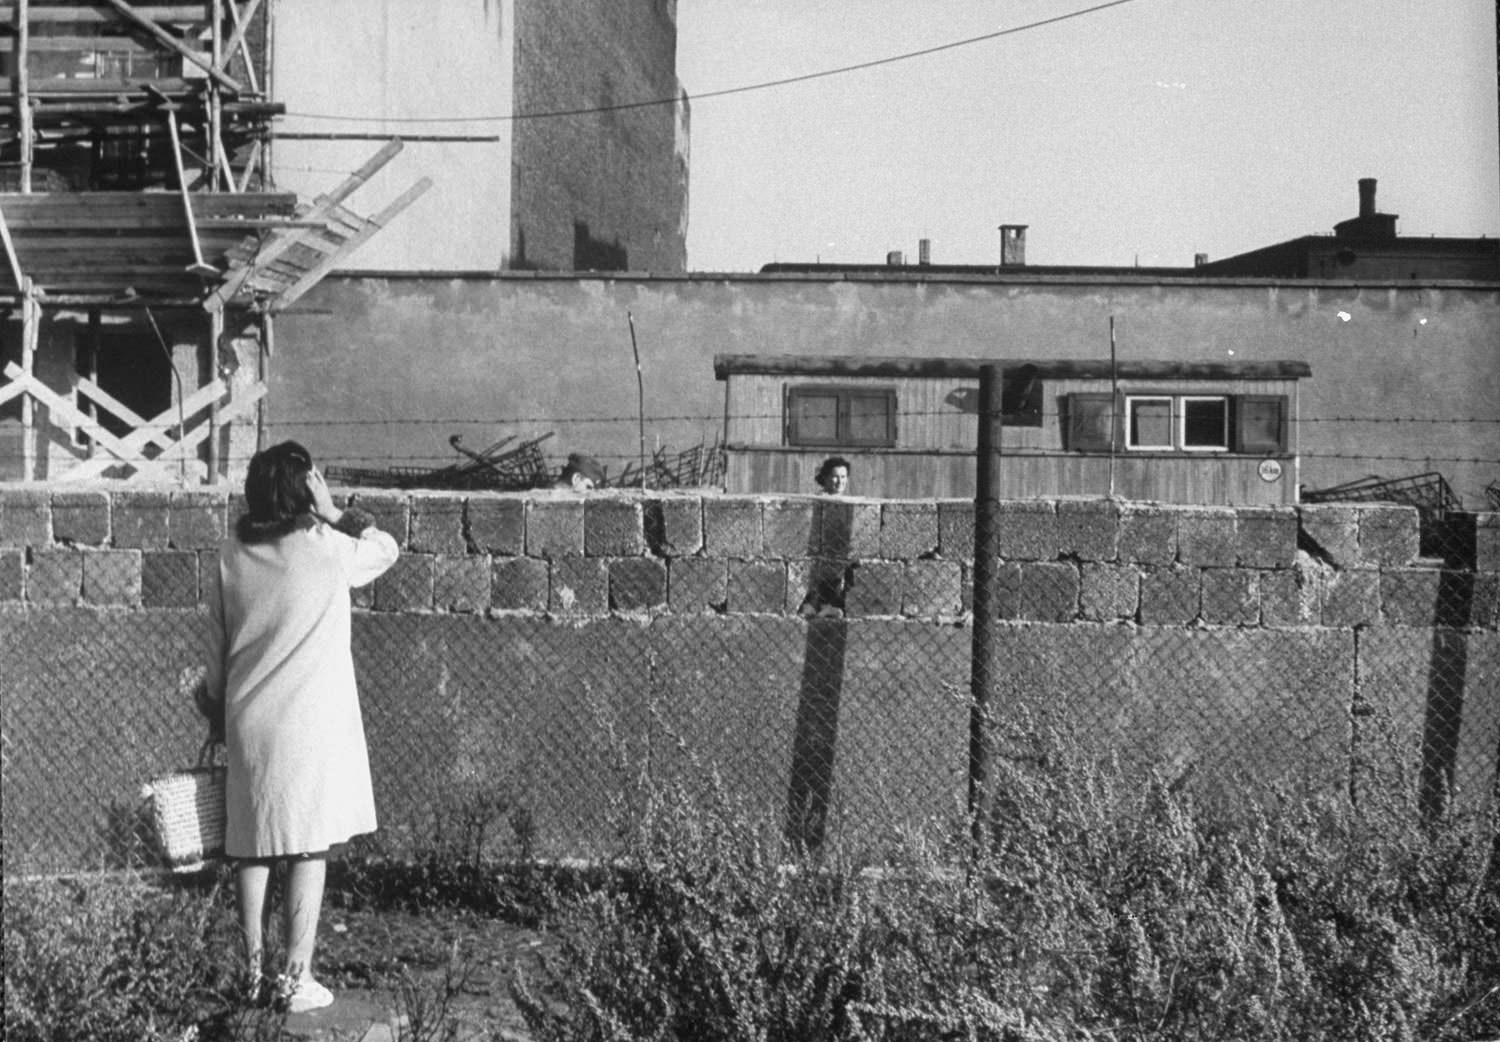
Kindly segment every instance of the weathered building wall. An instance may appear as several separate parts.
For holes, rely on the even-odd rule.
[[[1306,361],[1313,377],[1300,383],[1302,482],[1316,489],[1377,473],[1391,478],[1438,468],[1472,508],[1484,504],[1483,487],[1499,475],[1500,288],[1493,285],[1417,285],[1206,280],[868,279],[767,276],[567,276],[330,278],[277,323],[278,351],[272,374],[272,434],[302,438],[322,456],[390,461],[416,455],[452,460],[447,435],[463,431],[469,445],[487,445],[509,431],[556,430],[555,450],[587,449],[606,459],[614,472],[635,458],[637,401],[627,311],[634,317],[643,365],[648,435],[680,449],[712,438],[723,422],[724,386],[713,378],[714,353],[1108,359],[1110,317],[1115,319],[1119,359]],[[410,421],[473,418],[471,425]]]
[[[564,118],[524,119],[515,122],[510,266],[519,269],[685,271],[688,174],[686,102],[610,110],[614,106],[681,97],[676,73],[676,4],[665,0],[617,0],[608,4],[580,4],[563,0],[518,0],[516,7],[516,108],[521,114],[600,109]]]
[[[514,0],[433,3],[429,0],[319,0],[315,3],[279,3],[274,8],[271,96],[288,110],[278,129],[283,132],[497,138],[493,140],[409,141],[401,154],[358,191],[349,204],[360,213],[375,213],[424,176],[432,178],[433,188],[360,249],[353,259],[363,268],[382,270],[498,269],[507,263],[514,154],[509,117],[514,110]],[[362,166],[382,145],[382,140],[299,140],[278,135],[271,154],[276,185],[312,200]],[[472,117],[474,122],[451,122],[457,117]]]
[[[618,752],[664,767],[679,739],[756,810],[789,818],[824,800],[829,837],[868,835],[962,806],[967,776],[973,509],[967,502],[669,495],[377,495],[358,497],[405,548],[395,568],[356,598],[355,650],[384,835],[400,850],[432,839],[435,816],[498,790],[528,813],[541,854],[591,854],[606,842],[609,801],[621,791]],[[1466,802],[1491,799],[1500,737],[1500,514],[1476,516],[1463,568],[1419,558],[1416,512],[1404,507],[1185,508],[1070,499],[1002,504],[998,611],[1003,674],[995,699],[1002,723],[1025,709],[1059,713],[1102,748],[1201,786],[1231,783],[1343,793],[1392,784],[1436,753]],[[142,779],[193,758],[203,729],[176,677],[201,660],[216,547],[238,505],[221,494],[9,488],[0,491],[0,703],[4,716],[3,821],[6,867],[94,864],[113,855]],[[841,615],[803,618],[803,599],[826,560],[850,576]]]

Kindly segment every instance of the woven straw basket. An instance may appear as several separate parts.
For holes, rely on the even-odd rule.
[[[226,767],[212,763],[212,749],[206,743],[198,765],[152,779],[142,788],[142,795],[150,802],[156,835],[167,863],[173,872],[193,872],[204,867],[208,859],[222,856],[224,850],[226,819],[225,793]]]

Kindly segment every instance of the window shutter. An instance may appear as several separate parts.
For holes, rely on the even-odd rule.
[[[1113,395],[1106,393],[1093,393],[1075,392],[1067,396],[1066,448],[1070,451],[1087,452],[1108,452],[1112,448],[1116,426]]]
[[[1286,452],[1287,446],[1288,398],[1280,395],[1240,395],[1235,398],[1235,415],[1236,451],[1248,454],[1262,454]]]

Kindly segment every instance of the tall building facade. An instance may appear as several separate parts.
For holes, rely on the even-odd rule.
[[[685,271],[688,192],[688,103],[676,76],[676,0],[321,0],[316,4],[280,2],[272,9],[272,95],[286,108],[272,149],[275,183],[311,198],[358,166],[379,140],[398,135],[407,145],[401,156],[369,183],[372,193],[422,175],[435,185],[390,231],[362,249],[356,264],[366,270],[442,271],[573,270]]]

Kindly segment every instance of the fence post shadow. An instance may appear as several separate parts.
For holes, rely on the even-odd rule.
[[[816,503],[808,549],[812,564],[806,592],[798,612],[807,621],[803,666],[793,741],[784,836],[789,846],[800,853],[816,855],[822,850],[826,838],[828,813],[834,777],[841,696],[845,676],[848,628],[844,615],[853,515],[851,504],[830,499]]]
[[[1433,613],[1433,626],[1422,734],[1419,803],[1424,820],[1433,821],[1449,806],[1456,779],[1457,758],[1463,729],[1468,666],[1468,648],[1474,596],[1475,528],[1473,515],[1448,516],[1442,523],[1442,566]],[[1494,766],[1500,778],[1500,762]]]

